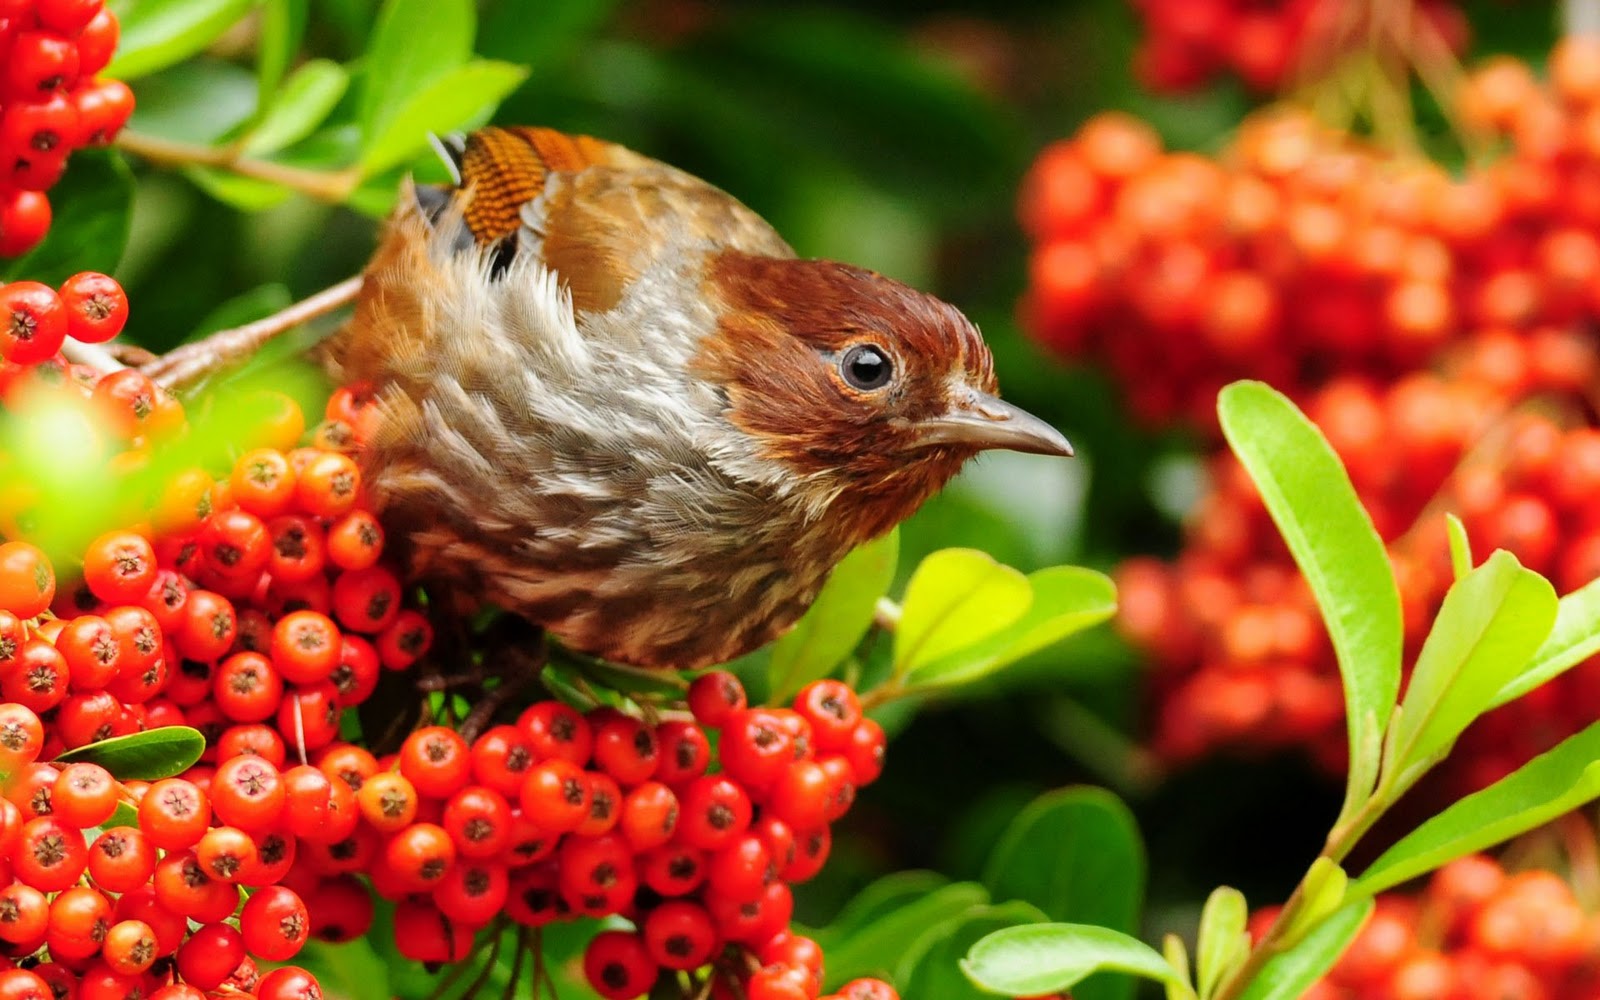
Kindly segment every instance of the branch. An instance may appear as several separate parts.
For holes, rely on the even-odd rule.
[[[243,176],[279,185],[320,200],[336,203],[344,202],[362,181],[362,174],[356,167],[333,172],[295,167],[271,161],[248,158],[235,148],[210,146],[165,139],[124,130],[115,141],[116,147],[156,164],[172,167],[210,167],[224,169]]]

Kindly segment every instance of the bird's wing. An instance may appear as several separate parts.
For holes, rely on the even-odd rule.
[[[794,253],[767,223],[728,194],[688,174],[610,142],[544,128],[490,127],[472,133],[447,147],[459,177],[455,188],[431,195],[439,201],[436,212],[448,206],[459,211],[472,240],[479,246],[492,246],[506,263],[518,255],[532,254],[554,272],[570,294],[578,312],[604,312],[616,304],[634,278],[669,255],[687,256],[698,250],[734,249],[757,255],[789,257]]]

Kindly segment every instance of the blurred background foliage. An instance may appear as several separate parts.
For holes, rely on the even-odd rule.
[[[787,0],[482,0],[475,52],[527,69],[494,116],[498,122],[547,125],[616,140],[709,179],[765,215],[803,253],[860,263],[945,296],[978,321],[994,349],[1005,395],[1063,428],[1080,449],[1075,463],[1001,454],[981,460],[903,529],[902,575],[933,548],[972,545],[1024,570],[1067,561],[1104,569],[1131,552],[1171,553],[1179,517],[1200,487],[1189,441],[1135,430],[1107,380],[1046,358],[1019,333],[1013,310],[1024,281],[1025,248],[1011,213],[1020,176],[1038,149],[1102,108],[1123,107],[1154,123],[1175,148],[1217,149],[1250,102],[1232,82],[1180,99],[1156,99],[1136,89],[1129,68],[1138,26],[1126,0],[791,2]],[[1150,931],[1191,926],[1204,891],[1223,881],[1262,901],[1281,897],[1338,806],[1337,789],[1302,761],[1214,762],[1182,774],[1160,775],[1137,747],[1140,711],[1135,659],[1103,629],[1039,655],[959,705],[926,707],[895,737],[885,780],[867,790],[839,835],[829,869],[799,894],[798,920],[819,924],[870,879],[891,871],[931,867],[955,879],[977,877],[1006,824],[1039,791],[1077,783],[1106,784],[1128,799],[1150,848]],[[134,159],[131,238],[116,270],[134,305],[129,338],[155,350],[262,315],[357,272],[373,245],[376,224],[403,171],[438,172],[423,159],[377,173],[346,208],[239,182],[219,173],[173,172]],[[298,0],[261,6],[202,54],[134,80],[139,103],[130,129],[148,136],[199,143],[224,143],[257,115],[259,97],[309,57],[346,64],[355,76],[322,125],[287,158],[312,168],[346,154],[362,94],[363,61],[380,7],[378,0]],[[1476,0],[1470,16],[1492,7],[1498,32],[1478,43],[1539,62],[1552,34],[1550,5]],[[114,166],[75,161],[59,203],[70,206],[81,191],[125,182]],[[338,979],[376,975],[371,956],[346,952]],[[276,59],[257,60],[258,46],[296,40]]]

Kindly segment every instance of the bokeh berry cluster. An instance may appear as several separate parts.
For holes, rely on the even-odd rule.
[[[126,84],[98,76],[110,63],[119,39],[118,17],[99,0],[0,0],[0,257],[18,256],[36,245],[50,227],[51,207],[46,193],[60,179],[73,149],[108,144],[131,116],[135,99]]]
[[[1333,969],[1302,996],[1307,1000],[1583,1000],[1600,988],[1600,924],[1562,877],[1551,871],[1535,868],[1511,872],[1489,857],[1471,854],[1439,869],[1420,892],[1381,894],[1373,914]],[[1276,907],[1254,913],[1250,926],[1258,938],[1278,912]]]
[[[1134,71],[1141,84],[1157,92],[1180,93],[1196,89],[1223,73],[1235,76],[1256,92],[1277,92],[1300,79],[1315,78],[1373,37],[1373,18],[1399,19],[1399,24],[1387,24],[1386,41],[1397,52],[1425,58],[1431,49],[1450,54],[1465,49],[1471,29],[1459,7],[1449,0],[1428,0],[1403,6],[1347,0],[1132,0],[1144,32],[1135,56]]]

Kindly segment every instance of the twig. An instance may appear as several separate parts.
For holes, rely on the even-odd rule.
[[[873,621],[875,626],[882,630],[892,632],[897,629],[902,615],[902,607],[890,598],[882,595],[878,600],[875,607]]]
[[[360,185],[362,175],[359,169],[351,168],[333,172],[314,170],[246,157],[237,148],[215,147],[165,139],[125,130],[114,141],[118,148],[156,164],[174,167],[210,167],[224,169],[243,176],[276,184],[324,201],[341,203]]]
[[[128,366],[117,360],[103,345],[83,343],[69,338],[62,346],[61,353],[71,363],[90,367],[101,373],[108,373],[121,370]]]
[[[178,347],[139,369],[168,389],[179,388],[222,369],[247,360],[262,346],[277,336],[304,323],[333,311],[354,300],[362,287],[362,277],[355,276],[291,305],[270,316],[238,327],[216,332],[198,341]]]

